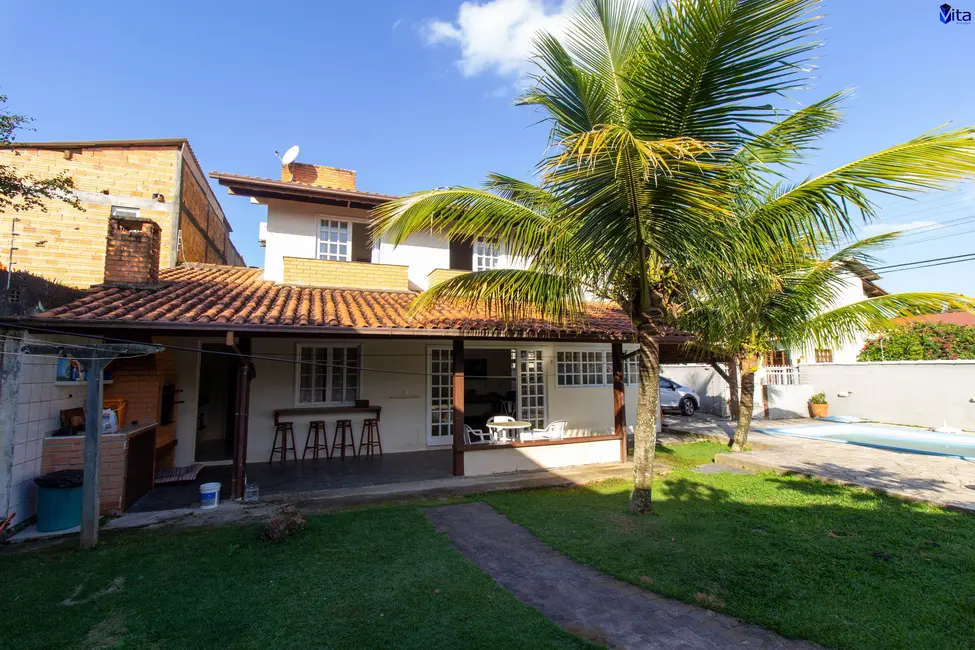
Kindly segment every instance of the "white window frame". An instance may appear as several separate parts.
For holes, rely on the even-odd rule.
[[[555,365],[556,387],[561,388],[574,388],[605,387],[613,385],[612,359],[612,350],[578,349],[557,349],[555,355]],[[637,386],[639,382],[638,367],[638,359],[636,355],[623,359],[624,386]],[[592,367],[594,363],[603,368],[602,383],[585,383],[583,379],[593,379]],[[566,383],[569,376],[578,379],[578,383]],[[565,372],[567,363],[572,365],[571,372]],[[566,355],[573,355],[571,359]]]
[[[352,222],[333,218],[319,213],[317,222],[316,243],[316,259],[328,261],[352,261],[353,231]],[[338,251],[334,254],[327,252],[323,255],[322,248],[323,244],[327,246],[334,245]],[[347,236],[345,242],[341,242],[340,234],[344,230]],[[345,246],[345,255],[341,257],[341,248]],[[336,239],[331,238],[334,233]]]
[[[575,388],[604,387],[612,385],[611,366],[611,353],[606,351],[593,349],[556,349],[556,384],[558,388]]]
[[[296,407],[314,406],[352,406],[361,395],[362,373],[362,349],[360,344],[352,343],[323,342],[312,344],[296,344],[295,353],[294,403]],[[335,401],[331,399],[333,387],[334,374],[333,351],[337,349],[353,349],[357,350],[358,367],[355,373],[355,397],[351,400]],[[315,350],[326,349],[323,371],[325,375],[324,389],[326,401],[301,401],[301,394],[302,369],[306,368],[306,364],[302,362],[302,354],[305,349]],[[343,373],[343,383],[348,382],[349,376]],[[346,365],[345,360],[347,353],[343,351],[343,358],[342,365]],[[350,387],[343,384],[343,399],[345,391]],[[348,370],[343,368],[344,373]]]
[[[501,245],[493,243],[482,238],[478,238],[473,242],[472,253],[472,269],[474,272],[499,268],[503,268],[504,252]]]

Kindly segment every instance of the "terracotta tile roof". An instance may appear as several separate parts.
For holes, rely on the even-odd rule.
[[[84,298],[37,315],[31,319],[78,324],[128,325],[149,327],[160,326],[193,329],[209,326],[239,329],[258,328],[263,329],[322,328],[338,334],[343,330],[395,330],[405,334],[442,331],[462,332],[466,335],[490,337],[632,339],[632,328],[627,316],[615,305],[590,302],[587,318],[581,322],[565,326],[537,319],[504,320],[482,313],[475,313],[446,304],[440,305],[413,319],[407,318],[408,309],[417,293],[349,290],[286,286],[262,280],[262,269],[207,265],[190,264],[160,271],[160,283],[151,287],[96,287]]]
[[[906,324],[910,324],[916,322],[950,324],[975,327],[975,315],[967,312],[950,312],[946,313],[921,315],[912,317],[906,317],[895,319],[897,323]]]

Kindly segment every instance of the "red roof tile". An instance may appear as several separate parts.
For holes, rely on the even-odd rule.
[[[578,337],[620,340],[632,338],[633,331],[628,317],[615,304],[589,303],[585,320],[567,325],[536,319],[506,320],[483,313],[477,313],[443,303],[412,319],[406,315],[417,293],[350,290],[279,285],[262,279],[262,269],[190,264],[160,271],[160,283],[151,287],[96,287],[84,298],[37,315],[34,319],[80,324],[186,326],[179,329],[224,325],[233,328],[323,328],[331,330],[400,330],[459,331],[471,336],[547,338]]]

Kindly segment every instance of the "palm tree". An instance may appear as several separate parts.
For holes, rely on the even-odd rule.
[[[418,193],[377,207],[373,235],[399,243],[415,232],[432,231],[450,239],[482,238],[498,242],[525,261],[525,268],[482,271],[445,281],[421,295],[416,308],[441,299],[481,302],[507,316],[522,312],[563,321],[581,317],[586,293],[617,302],[631,317],[639,346],[639,387],[634,452],[634,487],[629,508],[638,513],[652,512],[651,490],[658,406],[659,336],[662,326],[673,322],[690,295],[720,293],[728,269],[747,259],[763,259],[784,238],[790,241],[836,240],[852,231],[854,209],[870,211],[860,189],[925,183],[941,174],[954,177],[975,171],[971,131],[935,133],[929,137],[943,148],[913,149],[898,155],[882,152],[875,160],[814,179],[786,191],[779,188],[754,219],[749,238],[732,237],[740,183],[752,181],[760,164],[789,161],[808,136],[807,120],[783,120],[771,101],[809,83],[808,61],[817,46],[819,0],[692,0],[649,6],[630,0],[584,0],[560,37],[543,32],[536,35],[533,86],[518,102],[542,110],[550,127],[551,153],[539,161],[537,185],[494,175],[485,189],[452,187]],[[762,135],[750,130],[761,124],[774,125]],[[943,163],[946,172],[934,171],[931,163]]]
[[[702,298],[679,316],[680,325],[697,334],[695,345],[733,359],[741,369],[741,393],[732,445],[733,451],[743,451],[752,419],[755,376],[762,364],[763,355],[778,345],[791,350],[812,344],[820,348],[833,348],[853,341],[859,333],[892,329],[896,318],[953,309],[975,310],[975,299],[958,294],[928,292],[889,294],[834,308],[850,282],[858,282],[862,264],[874,262],[869,251],[886,246],[897,237],[897,232],[860,240],[825,256],[785,254],[768,262],[737,269],[727,280],[732,290]]]

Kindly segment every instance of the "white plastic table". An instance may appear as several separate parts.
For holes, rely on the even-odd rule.
[[[532,428],[532,423],[525,421],[508,421],[506,422],[493,422],[486,425],[491,433],[493,439],[496,439],[501,442],[506,442],[510,441],[510,436],[509,432],[518,432]]]

